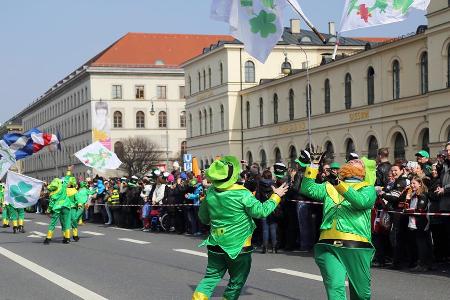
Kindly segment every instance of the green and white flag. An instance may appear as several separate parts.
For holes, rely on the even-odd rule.
[[[74,154],[83,164],[94,169],[99,170],[114,170],[119,168],[122,163],[114,152],[112,152],[103,146],[101,142],[97,141]]]
[[[426,10],[431,0],[346,0],[346,1],[341,21],[339,33],[356,29],[392,23],[402,21],[406,19],[411,9]]]
[[[4,140],[0,140],[0,179],[2,179],[6,173],[10,168],[12,166],[16,163],[15,155],[14,154],[10,148],[6,143]]]
[[[16,208],[24,208],[32,206],[36,204],[39,199],[43,183],[42,181],[20,174],[10,171],[8,171],[6,183],[5,202],[11,205]]]
[[[229,23],[232,36],[241,41],[244,45],[246,51],[251,55],[261,62],[264,63],[275,45],[281,38],[283,31],[283,10],[287,4],[286,0],[213,0],[211,8],[211,17],[212,19]],[[292,2],[296,2],[296,0],[288,0]]]

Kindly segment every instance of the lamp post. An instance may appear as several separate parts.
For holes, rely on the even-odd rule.
[[[165,102],[166,114],[166,122],[165,126],[166,130],[166,171],[168,171],[169,167],[169,144],[168,121],[168,110],[167,99],[165,99],[164,104]],[[156,114],[154,107],[154,102],[153,100],[157,97],[153,97],[151,100],[151,104],[150,115],[153,116]]]

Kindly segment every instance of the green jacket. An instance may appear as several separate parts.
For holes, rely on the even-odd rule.
[[[55,178],[50,184],[48,187],[49,192],[50,190],[50,195],[49,204],[48,208],[50,212],[54,211],[56,212],[60,211],[62,207],[65,207],[70,209],[71,205],[71,202],[69,197],[67,197],[67,186],[68,180],[62,180],[59,178]]]
[[[355,234],[365,238],[370,242],[371,240],[371,209],[373,208],[376,198],[376,191],[374,187],[365,182],[342,182],[338,185],[334,186],[329,183],[318,184],[314,182],[319,170],[308,167],[305,171],[305,175],[301,185],[301,193],[310,198],[323,202],[323,220],[320,229],[323,230],[331,229],[334,223],[336,224],[336,230],[345,233]]]
[[[76,194],[75,197],[76,206],[78,206],[85,205],[87,202],[89,198],[89,195],[94,195],[96,192],[96,190],[87,190],[89,189],[82,187],[84,188],[80,188]]]
[[[242,186],[236,184],[226,190],[220,191],[213,187],[209,188],[206,194],[206,198],[202,201],[199,210],[199,217],[201,222],[205,224],[210,224],[211,228],[209,237],[199,246],[211,245],[212,246],[219,246],[228,254],[231,259],[235,259],[240,253],[245,243],[251,236],[256,227],[252,218],[263,218],[272,213],[280,201],[280,198],[274,193],[269,200],[262,203],[248,190]]]

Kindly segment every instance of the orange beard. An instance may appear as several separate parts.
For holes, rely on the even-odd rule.
[[[360,165],[357,165],[349,164],[348,163],[341,167],[341,168],[339,172],[340,177],[343,179],[347,178],[356,177],[362,179],[364,179],[365,175],[365,171],[364,168],[360,168]]]

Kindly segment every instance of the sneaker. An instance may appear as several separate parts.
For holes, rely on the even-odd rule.
[[[70,239],[68,238],[63,238],[62,243],[65,244],[69,244],[70,243]]]
[[[45,238],[44,242],[42,242],[46,245],[48,245],[50,243],[51,239]]]
[[[409,271],[413,272],[417,272],[421,273],[429,271],[427,270],[429,269],[423,266],[417,265],[416,267],[412,268],[409,269]]]
[[[78,242],[80,240],[79,236],[73,236],[73,240],[76,242]]]

